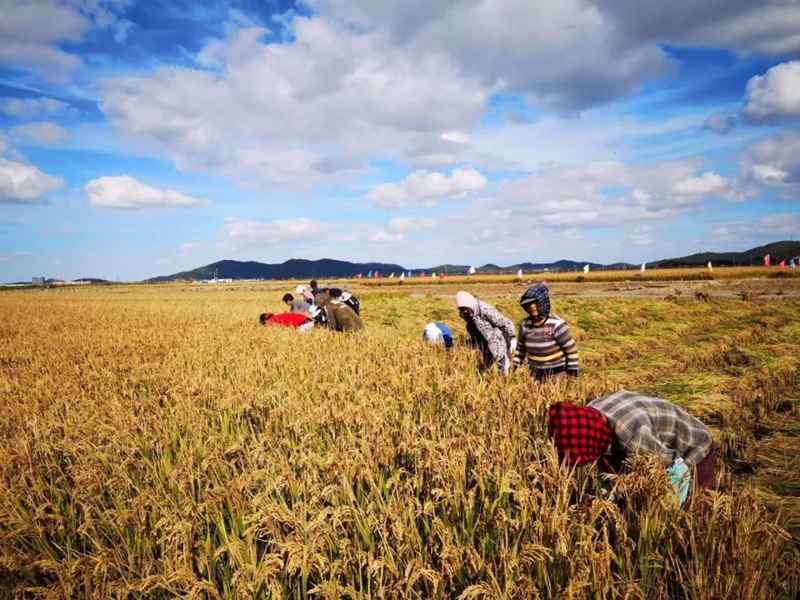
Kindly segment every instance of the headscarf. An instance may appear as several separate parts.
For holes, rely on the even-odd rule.
[[[426,342],[436,344],[440,344],[445,342],[444,337],[442,332],[435,323],[430,323],[423,329],[423,338]]]
[[[346,290],[343,290],[341,295],[341,299],[343,302],[347,302],[352,296],[352,294]]]
[[[307,291],[305,287],[301,285],[298,285],[296,288],[296,293],[302,295]]]
[[[459,291],[456,295],[456,304],[458,308],[469,308],[473,310],[473,311],[477,309],[478,303],[477,299],[469,293],[464,291]]]
[[[548,288],[543,284],[537,284],[528,288],[521,298],[519,303],[524,309],[528,304],[535,303],[537,307],[537,320],[546,319],[550,313],[550,301]]]
[[[611,443],[611,429],[605,416],[598,410],[592,407],[578,406],[563,402],[557,402],[550,405],[548,420],[548,431],[555,444],[560,460],[566,460],[570,466],[583,465],[598,460],[604,453]]]

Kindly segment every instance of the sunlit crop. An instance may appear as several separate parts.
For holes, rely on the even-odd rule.
[[[566,387],[535,385],[524,370],[505,380],[493,372],[480,373],[474,353],[423,345],[420,332],[428,321],[443,320],[463,339],[463,329],[451,298],[457,288],[445,286],[426,294],[403,288],[357,289],[367,332],[353,336],[259,328],[259,313],[283,310],[277,285],[224,288],[165,286],[0,293],[0,598],[265,598],[580,598],[701,599],[794,597],[799,591],[800,395],[800,303],[795,296],[697,299],[687,293],[677,299],[564,297],[555,286],[554,310],[568,321],[582,353],[581,377]],[[677,402],[710,423],[718,448],[718,485],[706,514],[675,508],[664,473],[645,459],[616,484],[625,509],[596,497],[591,475],[559,467],[545,433],[545,409],[554,399],[582,402],[619,388],[640,390]],[[507,284],[503,293],[483,297],[517,320],[523,316],[514,297],[519,290]]]

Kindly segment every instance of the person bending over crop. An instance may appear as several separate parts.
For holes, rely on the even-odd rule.
[[[324,290],[318,287],[318,283],[317,280],[311,280],[310,283],[311,290],[311,294],[315,297]]]
[[[336,331],[352,333],[360,331],[364,329],[363,323],[359,316],[354,312],[352,308],[340,300],[342,293],[340,289],[333,288],[327,293],[320,293],[315,298],[315,304],[320,310],[330,328]]]
[[[285,313],[277,315],[270,313],[265,313],[260,315],[259,321],[262,326],[279,326],[297,329],[301,333],[305,333],[314,327],[314,321],[307,315],[299,313]]]
[[[585,407],[557,401],[549,407],[548,430],[561,460],[572,466],[596,463],[601,473],[621,473],[628,457],[636,454],[657,455],[668,473],[681,503],[685,502],[692,480],[695,488],[711,488],[714,484],[715,447],[710,433],[703,423],[679,407],[665,400],[623,390],[593,400]]]
[[[303,300],[309,304],[313,304],[314,299],[314,295],[308,289],[301,285],[296,286],[296,293],[301,296]]]
[[[453,339],[450,329],[442,323],[438,322],[434,322],[427,324],[423,331],[423,340],[431,344],[444,344],[446,349],[449,350],[453,347]]]
[[[283,297],[283,301],[289,308],[291,313],[310,313],[311,309],[311,305],[303,300],[296,299],[290,294],[285,294]]]
[[[464,291],[459,291],[456,295],[456,303],[461,317],[466,323],[467,332],[470,337],[470,344],[481,351],[485,366],[496,365],[502,374],[508,373],[511,365],[511,360],[516,344],[514,325],[512,321],[503,315],[494,307],[475,298],[470,294]]]
[[[519,368],[527,357],[531,374],[538,381],[555,380],[566,376],[578,376],[579,357],[576,344],[564,320],[551,312],[548,288],[543,284],[530,286],[520,299],[520,305],[530,316],[521,321],[519,328],[516,356],[514,358],[514,369]]]

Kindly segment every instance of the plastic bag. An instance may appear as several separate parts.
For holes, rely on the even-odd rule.
[[[681,505],[685,503],[687,499],[691,481],[691,473],[689,468],[685,463],[682,458],[678,457],[674,462],[672,466],[667,469],[667,472],[674,489],[677,497]]]

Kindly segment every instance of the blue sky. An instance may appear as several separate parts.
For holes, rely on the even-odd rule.
[[[0,0],[5,19],[0,24],[0,282],[27,280],[33,276],[134,280],[186,270],[221,259],[281,262],[292,257],[397,262],[412,269],[443,263],[475,264],[568,259],[636,263],[705,250],[738,250],[800,234],[800,5],[779,0],[647,0],[440,0],[330,0],[288,1]]]

